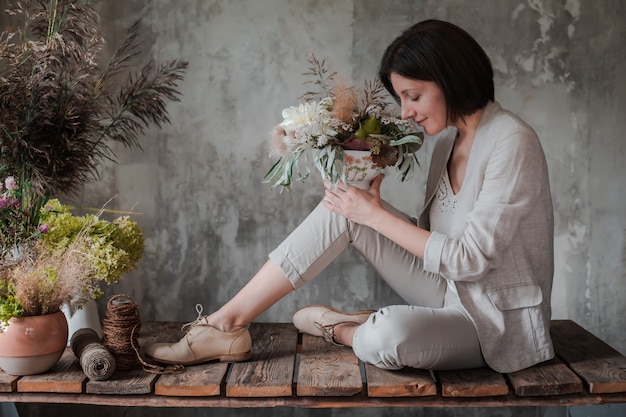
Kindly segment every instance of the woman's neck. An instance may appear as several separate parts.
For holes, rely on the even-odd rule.
[[[461,142],[467,139],[473,139],[475,133],[478,127],[482,113],[484,109],[480,109],[470,115],[466,116],[462,118],[458,119],[454,125],[458,131],[457,142]]]
[[[454,194],[457,194],[461,189],[464,179],[468,161],[476,131],[478,127],[482,112],[482,108],[469,116],[465,116],[462,120],[458,120],[455,125],[458,129],[458,133],[448,164],[448,173],[451,186]]]

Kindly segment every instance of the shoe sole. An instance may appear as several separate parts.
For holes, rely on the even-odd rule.
[[[219,355],[219,356],[192,361],[187,362],[173,361],[155,358],[147,354],[145,356],[149,359],[156,362],[165,364],[174,365],[180,365],[187,366],[219,361],[220,362],[240,362],[247,361],[251,359],[251,350],[243,353],[227,355]]]

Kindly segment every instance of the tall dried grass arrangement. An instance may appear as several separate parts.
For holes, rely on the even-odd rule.
[[[23,0],[11,2],[7,13],[13,23],[0,34],[0,171],[7,175],[14,175],[23,183],[29,181],[35,194],[43,195],[74,192],[83,182],[97,178],[99,164],[104,160],[115,160],[112,143],[120,143],[128,147],[139,147],[139,136],[152,124],[158,127],[169,122],[166,103],[179,100],[178,84],[182,79],[188,63],[176,60],[160,65],[150,61],[137,71],[131,69],[142,51],[138,41],[139,21],[131,26],[124,40],[107,62],[102,63],[105,40],[98,24],[98,15],[90,0]]]
[[[9,23],[0,35],[0,179],[14,177],[19,186],[19,215],[6,220],[3,232],[12,231],[11,239],[1,239],[0,274],[0,317],[41,314],[58,310],[60,305],[76,301],[75,297],[96,298],[101,291],[98,284],[107,279],[100,276],[85,245],[94,246],[88,235],[89,227],[70,244],[57,251],[42,246],[38,229],[41,212],[52,195],[75,193],[83,183],[97,178],[99,165],[106,160],[116,161],[113,144],[141,148],[140,139],[148,127],[154,125],[158,128],[169,121],[167,107],[168,102],[179,100],[178,86],[183,78],[188,63],[177,59],[160,65],[151,60],[141,66],[137,62],[143,54],[139,40],[140,21],[132,25],[120,45],[108,59],[104,58],[105,37],[99,26],[99,16],[93,5],[99,0],[21,0],[8,2],[6,13]],[[126,261],[131,269],[137,260]],[[144,251],[142,241],[135,251]],[[18,250],[20,257],[12,257]],[[136,239],[142,239],[138,230]]]

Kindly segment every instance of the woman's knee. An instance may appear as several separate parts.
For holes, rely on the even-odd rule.
[[[481,366],[482,358],[479,341],[473,325],[461,312],[454,309],[435,309],[413,306],[392,306],[381,309],[357,330],[353,343],[355,354],[362,360],[384,369],[399,369],[405,366],[423,369],[457,369]]]
[[[367,322],[360,326],[355,335],[353,343],[353,349],[356,355],[362,360],[384,369],[399,369],[405,366],[402,353],[406,350],[406,346],[419,335],[416,334],[415,327],[411,328],[404,325],[402,320],[398,320],[393,314],[390,314],[389,307],[385,307],[371,316]]]

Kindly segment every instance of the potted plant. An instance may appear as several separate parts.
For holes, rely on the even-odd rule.
[[[316,87],[300,97],[304,101],[298,105],[282,110],[283,121],[275,127],[272,139],[272,157],[276,154],[279,158],[266,174],[263,181],[270,183],[272,189],[277,187],[290,188],[295,179],[302,181],[309,177],[311,165],[318,169],[322,177],[336,187],[340,180],[344,183],[351,183],[361,188],[368,188],[372,179],[388,166],[396,166],[402,181],[411,177],[417,163],[415,155],[423,143],[423,132],[415,130],[411,122],[399,119],[389,108],[384,95],[384,87],[379,80],[365,82],[363,90],[345,86],[335,80],[336,73],[329,73],[324,61],[318,60],[315,55],[310,55],[308,71],[304,75],[312,78],[305,83]]]
[[[120,216],[111,221],[101,218],[101,213],[81,216],[73,215],[69,208],[52,198],[40,210],[40,223],[36,235],[22,246],[20,251],[5,257],[0,273],[0,367],[9,373],[23,375],[46,371],[57,362],[67,343],[68,334],[67,323],[60,308],[70,305],[79,308],[89,301],[98,299],[103,293],[101,285],[115,283],[126,273],[135,268],[143,253],[144,241],[142,233],[136,222],[128,216]]]
[[[158,128],[168,121],[167,102],[179,100],[178,84],[183,78],[187,63],[176,60],[158,65],[150,61],[134,72],[131,67],[142,52],[138,40],[139,22],[132,25],[121,44],[107,61],[103,60],[104,37],[99,27],[97,11],[88,0],[11,1],[6,12],[12,22],[0,35],[0,179],[3,183],[0,192],[0,317],[7,327],[11,317],[42,316],[58,311],[59,302],[79,302],[100,296],[99,284],[114,282],[135,265],[143,248],[143,238],[135,223],[126,217],[104,223],[99,216],[72,216],[68,208],[52,198],[75,193],[84,182],[97,178],[99,164],[104,160],[116,160],[111,146],[117,143],[130,147],[140,147],[139,138],[152,124]],[[109,264],[114,258],[105,248],[128,248],[130,236],[135,243],[132,255],[120,264]],[[88,250],[89,244],[100,248],[102,253],[96,254]],[[83,273],[79,278],[71,268]]]

